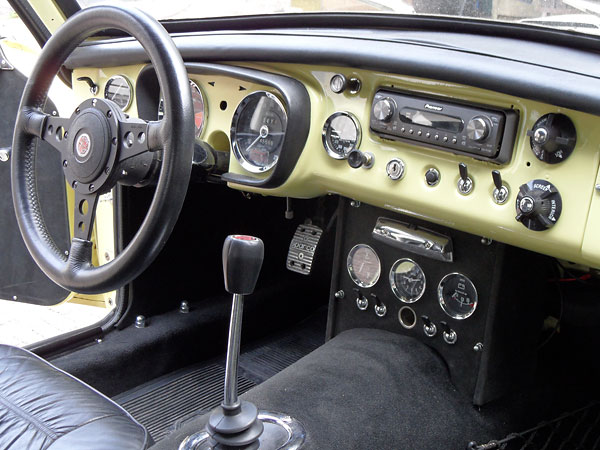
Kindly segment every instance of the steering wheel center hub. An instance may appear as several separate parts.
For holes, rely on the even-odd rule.
[[[96,191],[105,184],[112,169],[117,149],[116,142],[118,127],[118,120],[120,112],[108,102],[100,99],[88,99],[77,108],[71,117],[67,137],[67,146],[66,163],[64,167],[65,175],[72,187],[83,192]]]

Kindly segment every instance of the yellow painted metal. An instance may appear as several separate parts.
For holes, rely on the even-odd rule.
[[[30,0],[29,3],[51,34],[54,34],[59,27],[67,20],[61,10],[57,6],[54,0]]]
[[[288,75],[305,83],[311,99],[311,125],[306,145],[293,173],[284,185],[272,191],[229,184],[233,188],[270,195],[308,198],[331,194],[338,194],[370,204],[506,243],[593,267],[600,267],[600,233],[595,232],[600,226],[600,193],[593,188],[600,182],[600,129],[597,116],[459,84],[372,71],[290,64],[240,64],[246,66]],[[514,108],[520,116],[513,156],[509,162],[501,166],[416,145],[380,139],[369,130],[370,105],[375,91],[381,87],[395,88],[422,94],[507,108]],[[226,151],[232,116],[238,103],[249,93],[265,87],[222,77],[191,75],[205,94],[208,114],[202,137],[219,150]],[[563,200],[563,213],[556,226],[544,232],[532,232],[515,220],[515,201],[519,186],[535,178],[550,180],[559,189]],[[540,116],[552,112],[567,114],[574,122],[578,132],[577,147],[569,159],[559,165],[549,165],[537,160],[531,150],[526,133]],[[351,169],[346,161],[334,160],[326,154],[322,144],[322,127],[328,116],[337,111],[349,111],[360,119],[363,135],[360,149],[375,154],[375,166],[370,169]],[[112,74],[124,74],[135,80],[142,65],[104,69],[82,69],[75,72],[75,77],[87,75],[99,81],[102,93],[103,84]],[[336,73],[343,73],[347,78],[356,77],[362,81],[362,90],[356,95],[331,93],[328,80]],[[500,170],[504,181],[510,188],[510,199],[503,205],[494,204],[492,197],[494,187],[491,172],[496,169]],[[466,196],[459,195],[456,186],[459,178],[458,167],[459,162],[465,162],[475,183],[473,194]],[[386,176],[385,165],[393,157],[400,157],[407,165],[403,180],[393,181]],[[431,188],[425,183],[424,175],[429,166],[440,170],[441,180],[437,186]],[[250,175],[231,157],[230,171]],[[221,109],[221,102],[227,102],[227,108]],[[247,87],[245,91],[238,90],[240,85]],[[208,85],[208,81],[215,81],[215,86]]]

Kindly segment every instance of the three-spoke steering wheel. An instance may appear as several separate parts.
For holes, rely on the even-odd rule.
[[[38,265],[50,279],[66,289],[82,293],[102,293],[121,287],[135,278],[155,259],[171,233],[183,204],[190,177],[194,134],[194,115],[187,74],[180,54],[167,32],[157,21],[141,11],[116,7],[103,6],[84,9],[69,19],[44,46],[23,93],[14,132],[11,170],[13,201],[20,230],[29,251]],[[112,101],[95,98],[84,101],[68,119],[42,113],[52,80],[73,50],[88,37],[104,29],[119,29],[135,37],[145,50],[157,74],[164,101],[164,115],[161,121],[149,122],[127,117]],[[137,168],[147,166],[155,151],[163,151],[162,163],[154,197],[141,227],[125,249],[107,264],[97,267],[92,266],[92,243],[90,239],[99,196],[111,190],[117,183],[130,184],[141,181],[146,172],[140,171],[139,179],[135,180]],[[67,255],[56,246],[44,222],[37,192],[35,165],[38,138],[44,140],[60,153],[65,177],[75,192],[74,213],[74,235]]]

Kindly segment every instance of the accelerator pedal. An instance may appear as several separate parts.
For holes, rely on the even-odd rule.
[[[290,243],[286,265],[289,270],[305,275],[310,275],[312,267],[314,256],[323,232],[321,228],[315,225],[309,224],[300,224],[297,228],[293,237]]]

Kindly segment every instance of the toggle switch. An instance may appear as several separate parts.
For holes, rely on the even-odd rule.
[[[460,177],[458,181],[457,186],[458,190],[461,195],[469,195],[472,191],[474,186],[474,182],[468,175],[467,165],[464,163],[459,163],[459,171]]]
[[[380,300],[376,294],[372,293],[369,295],[374,299],[375,303],[374,310],[376,315],[381,318],[385,316],[387,312],[387,308],[385,304]]]
[[[364,311],[368,309],[368,305],[369,305],[368,299],[364,296],[360,290],[356,288],[353,288],[357,295],[356,300],[356,304],[359,310]]]
[[[509,194],[509,190],[507,186],[503,184],[500,172],[497,170],[492,170],[492,176],[495,187],[493,194],[493,198],[496,204],[503,204],[507,201]]]
[[[457,333],[453,330],[450,327],[445,321],[440,321],[440,325],[443,331],[442,334],[443,339],[447,344],[452,345],[456,343],[457,341]]]
[[[423,326],[423,330],[426,336],[430,337],[434,337],[437,333],[437,328],[435,324],[430,320],[428,316],[424,315],[421,318],[424,324]]]

